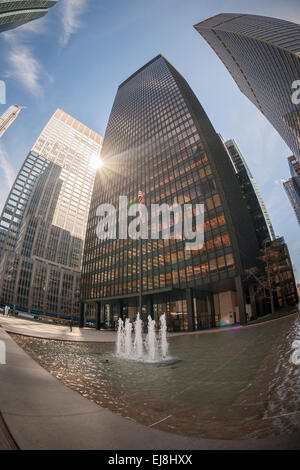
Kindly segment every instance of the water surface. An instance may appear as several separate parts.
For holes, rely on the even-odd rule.
[[[143,424],[171,432],[206,438],[229,439],[261,438],[281,434],[287,435],[300,429],[300,367],[290,362],[293,341],[300,338],[300,328],[299,315],[291,315],[280,320],[251,327],[206,334],[180,336],[169,339],[169,352],[174,361],[158,364],[151,364],[122,360],[115,356],[115,346],[111,344],[74,343],[12,335],[16,342],[49,372],[68,386],[94,402],[113,411]]]

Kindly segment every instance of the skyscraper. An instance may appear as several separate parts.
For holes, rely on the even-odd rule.
[[[52,116],[32,147],[32,151],[40,155],[62,167],[61,178],[63,182],[54,214],[53,219],[54,225],[66,230],[70,231],[71,235],[84,239],[88,215],[89,205],[93,188],[94,180],[95,175],[99,161],[100,150],[102,145],[102,137],[74,118],[58,108]]]
[[[33,146],[18,175],[4,207],[0,221],[0,302],[14,306],[17,310],[37,313],[78,315],[79,287],[83,247],[89,207],[102,140],[99,135],[66,113],[58,109],[50,119]]]
[[[291,178],[283,183],[283,185],[292,205],[299,223],[300,225],[300,163],[296,159],[294,155],[288,158],[291,176]]]
[[[30,21],[37,19],[45,15],[48,11],[48,9],[56,4],[58,0],[0,0],[0,32],[15,28]]]
[[[142,315],[151,314],[157,321],[160,313],[166,313],[169,330],[189,330],[205,328],[236,320],[244,324],[246,316],[245,297],[248,293],[242,277],[246,269],[256,263],[259,249],[253,225],[229,156],[200,104],[185,80],[165,58],[159,55],[136,72],[119,86],[106,130],[102,153],[103,167],[97,171],[89,216],[84,255],[81,298],[82,302],[81,322],[84,316],[96,315],[97,328],[102,322],[111,327],[120,315],[135,318],[138,310],[140,288],[142,292]],[[204,221],[205,243],[201,249],[186,251],[184,240],[146,239],[142,241],[142,260],[141,283],[137,240],[125,239],[99,240],[96,233],[98,221],[97,208],[101,203],[108,203],[118,207],[120,195],[127,196],[130,204],[138,201],[138,190],[143,193],[147,208],[152,204],[205,204],[205,217]]]
[[[300,156],[300,103],[292,102],[292,96],[295,91],[293,87],[294,82],[300,79],[300,25],[288,21],[255,15],[241,14],[220,14],[199,23],[194,26],[221,59],[240,89],[250,100],[267,118],[275,128],[299,160]]]
[[[2,137],[5,132],[18,116],[22,108],[21,106],[17,105],[13,105],[8,108],[0,117],[0,137]]]
[[[275,234],[270,217],[263,199],[257,184],[242,153],[233,139],[223,142],[229,154],[235,169],[242,192],[248,208],[251,213],[251,216],[254,223],[259,245],[262,249],[265,240],[269,239],[275,239]]]

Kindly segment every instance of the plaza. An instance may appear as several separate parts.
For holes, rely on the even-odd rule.
[[[264,323],[201,332],[168,334],[170,353],[174,360],[168,364],[154,365],[123,361],[122,366],[115,356],[115,332],[75,328],[72,333],[64,327],[5,317],[0,318],[0,339],[5,341],[7,348],[7,364],[0,367],[0,380],[7,385],[1,388],[0,397],[2,422],[0,426],[0,448],[40,449],[281,449],[298,449],[300,440],[299,381],[300,367],[289,363],[292,341],[300,338],[299,312]]]

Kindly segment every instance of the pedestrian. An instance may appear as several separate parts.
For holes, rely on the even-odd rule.
[[[72,326],[73,320],[71,317],[70,324],[70,332],[72,332]]]

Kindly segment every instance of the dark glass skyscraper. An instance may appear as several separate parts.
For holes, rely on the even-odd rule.
[[[43,16],[47,13],[48,9],[56,4],[58,0],[0,0],[0,32],[15,28],[30,21],[37,19]]]
[[[180,73],[160,54],[140,69],[120,85],[113,105],[104,140],[102,155],[104,166],[97,172],[89,216],[84,253],[81,296],[82,304],[82,317],[96,314],[97,326],[102,322],[111,327],[120,315],[133,318],[137,315],[139,290],[142,289],[143,304],[142,315],[152,314],[156,320],[161,313],[166,313],[169,330],[190,330],[211,327],[226,321],[245,321],[247,286],[243,281],[245,269],[254,265],[258,255],[258,245],[250,215],[247,208],[230,158],[198,100]],[[129,239],[98,240],[96,230],[99,220],[97,209],[100,204],[108,203],[118,207],[120,195],[128,197],[129,203],[137,202],[139,189],[144,193],[146,207],[155,204],[205,203],[205,244],[201,250],[186,251],[184,240],[143,240],[142,284],[139,283],[138,241]]]
[[[296,159],[294,155],[288,158],[291,176],[291,178],[283,183],[286,192],[289,198],[295,212],[297,219],[300,225],[300,163]]]
[[[275,234],[270,217],[259,189],[250,169],[235,141],[231,139],[225,142],[224,144],[229,154],[236,172],[242,193],[254,224],[255,229],[259,246],[262,248],[266,240],[271,239],[275,239]]]
[[[223,13],[215,16],[199,23],[194,26],[220,58],[241,90],[269,120],[299,160],[300,156],[300,100],[292,101],[292,96],[296,89],[291,86],[300,78],[300,25],[284,20],[256,15],[240,14],[227,14]]]

